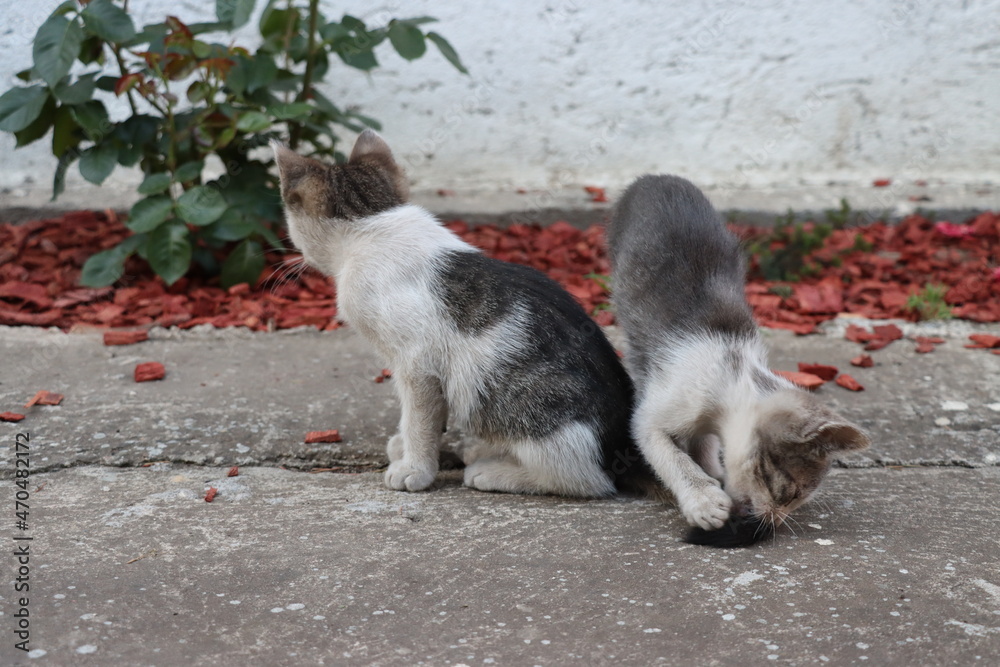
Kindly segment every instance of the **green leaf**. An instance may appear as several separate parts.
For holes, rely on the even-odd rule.
[[[22,130],[14,133],[15,135],[17,148],[27,145],[42,138],[52,126],[56,116],[56,100],[48,95],[42,110],[38,116],[29,126]]]
[[[337,52],[342,61],[349,66],[365,71],[373,69],[377,67],[378,63],[373,52],[369,50],[362,50],[355,46],[353,42],[347,42],[340,44],[337,48]]]
[[[266,10],[262,15],[260,21],[260,32],[263,38],[267,41],[273,41],[279,44],[286,32],[296,33],[297,32],[301,17],[297,8],[288,9]]]
[[[125,261],[146,241],[146,234],[131,235],[114,247],[91,256],[84,265],[80,280],[80,285],[88,287],[102,287],[110,285],[117,281],[122,275]]]
[[[99,185],[109,176],[116,166],[118,159],[118,148],[110,141],[105,141],[86,150],[81,154],[79,166],[81,175],[89,182]]]
[[[161,172],[148,174],[139,186],[137,191],[141,194],[146,195],[157,194],[165,192],[171,186],[171,177],[168,173]]]
[[[79,157],[79,153],[74,150],[69,150],[60,157],[55,172],[53,182],[53,194],[50,201],[55,201],[65,188],[65,176],[69,166]]]
[[[34,70],[50,87],[55,87],[62,78],[67,75],[80,50],[84,35],[83,30],[75,20],[70,20],[58,15],[51,15],[39,28],[34,39],[33,52]]]
[[[91,0],[81,14],[86,28],[108,42],[122,43],[135,37],[136,31],[131,19],[123,9],[117,6],[110,0]]]
[[[64,15],[68,13],[77,9],[78,3],[74,0],[66,0],[63,2],[53,10],[52,15]]]
[[[259,132],[268,128],[272,125],[269,116],[259,112],[251,111],[241,115],[237,123],[237,129],[243,132]]]
[[[158,228],[172,216],[174,202],[170,197],[165,195],[158,195],[145,198],[136,203],[130,211],[126,226],[136,232],[148,232]]]
[[[435,44],[444,57],[459,71],[464,74],[468,74],[468,71],[462,63],[457,53],[448,41],[436,32],[428,32],[426,37]]]
[[[414,60],[422,56],[426,51],[426,45],[423,33],[417,26],[393,20],[390,24],[388,34],[391,43],[400,56],[408,60]]]
[[[226,23],[233,29],[241,27],[247,23],[254,10],[255,0],[216,0],[216,15],[220,22]]]
[[[184,183],[192,181],[199,177],[204,166],[204,161],[194,161],[183,164],[175,170],[175,177],[178,182]]]
[[[62,81],[53,89],[53,93],[58,100],[66,104],[81,104],[86,102],[92,98],[96,87],[95,78],[99,72],[92,72],[78,77],[77,81],[70,85],[66,81]]]
[[[247,239],[233,249],[223,264],[221,272],[221,285],[225,289],[241,283],[247,283],[252,287],[256,284],[265,265],[264,253],[260,243]]]
[[[40,114],[48,97],[46,89],[42,86],[27,87],[18,87],[13,88],[0,96],[0,130],[8,132],[18,132],[28,127]]]
[[[177,201],[179,217],[192,224],[200,226],[207,225],[217,220],[225,211],[227,207],[225,200],[217,188],[208,186],[195,186],[182,194]]]
[[[422,16],[406,19],[397,19],[396,21],[402,24],[415,26],[430,23],[438,22],[437,18],[426,16]]]
[[[235,241],[244,239],[257,230],[258,224],[252,217],[236,207],[229,207],[224,214],[205,231],[212,237],[224,241]]]
[[[56,110],[53,123],[52,146],[52,153],[57,157],[61,157],[80,143],[82,135],[77,132],[79,126],[74,118],[69,106],[59,106]]]
[[[183,223],[174,223],[160,226],[150,234],[146,248],[147,259],[151,267],[164,281],[167,285],[171,285],[186,273],[191,263],[192,250],[187,227]]]
[[[267,108],[267,112],[279,120],[289,120],[306,117],[311,113],[313,106],[307,103],[302,102],[298,103],[278,104]]]
[[[80,278],[80,284],[85,287],[103,287],[112,285],[121,277],[124,271],[124,264],[130,254],[122,253],[120,245],[113,248],[92,255],[84,264]]]
[[[102,102],[96,100],[92,100],[82,104],[69,106],[70,111],[74,119],[91,141],[98,142],[102,141],[112,128],[107,111]]]
[[[188,88],[186,95],[188,100],[194,104],[204,101],[212,94],[212,86],[206,82],[202,81],[194,81]]]

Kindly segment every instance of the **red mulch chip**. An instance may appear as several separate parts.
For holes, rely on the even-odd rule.
[[[903,337],[903,333],[901,329],[894,324],[886,324],[888,325],[873,326],[873,332],[876,338],[886,340],[890,342],[902,339]]]
[[[973,341],[975,345],[966,345],[963,347],[974,349],[979,349],[1000,348],[1000,336],[985,334],[969,334],[969,339]]]
[[[334,443],[341,442],[342,438],[338,430],[334,429],[335,430],[317,431],[312,431],[307,433],[305,437],[305,444],[328,443]]]
[[[893,341],[881,338],[877,338],[870,341],[865,345],[863,349],[867,351],[876,351],[882,349],[890,344]]]
[[[775,370],[774,373],[790,381],[794,384],[805,389],[811,390],[823,385],[825,381],[820,377],[811,373],[786,371]]]
[[[933,352],[936,348],[936,345],[926,342],[918,342],[918,343],[914,351],[919,354],[924,354]]]
[[[165,368],[163,364],[158,362],[146,362],[138,364],[135,368],[134,375],[135,382],[142,382],[160,380],[165,377]]]
[[[29,408],[35,405],[41,405],[54,406],[60,404],[64,397],[63,395],[43,390],[39,390],[24,406],[25,408]]]
[[[924,344],[939,345],[945,343],[945,339],[938,337],[932,337],[916,336],[912,339],[919,344]]]
[[[142,330],[137,331],[108,331],[103,334],[103,341],[105,346],[114,346],[134,344],[148,340],[148,331]]]
[[[864,328],[850,323],[845,330],[845,338],[851,342],[862,343],[867,343],[874,339],[875,335]]]
[[[609,202],[609,200],[606,195],[605,189],[600,187],[592,186],[585,186],[584,189],[587,193],[591,195],[591,201],[597,203]]]
[[[853,391],[863,391],[864,387],[851,376],[846,374],[841,374],[835,379],[836,384],[846,389]]]
[[[839,371],[836,367],[819,364],[811,364],[799,362],[798,365],[799,372],[812,374],[820,378],[825,381],[831,381],[836,377]]]
[[[876,179],[872,182],[874,187],[887,187],[892,183],[891,179]]]
[[[227,477],[234,477],[239,475],[239,468],[236,466],[232,466],[229,470],[227,474]]]
[[[874,362],[871,356],[866,354],[862,354],[850,360],[850,363],[854,366],[864,368],[869,368],[874,366]]]
[[[215,487],[210,487],[207,491],[204,497],[205,502],[211,503],[215,498],[219,490]]]
[[[25,416],[21,414],[10,412],[4,412],[0,414],[0,421],[7,422],[18,422],[24,419]]]

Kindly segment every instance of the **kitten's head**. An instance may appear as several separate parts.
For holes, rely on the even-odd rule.
[[[801,390],[784,388],[759,402],[748,448],[726,464],[726,491],[733,498],[737,513],[762,517],[775,525],[779,524],[793,511],[808,500],[816,490],[838,454],[866,448],[870,443],[868,436],[856,426],[820,404],[814,397]]]
[[[357,139],[347,164],[331,165],[298,154],[276,141],[271,144],[278,168],[283,202],[292,243],[301,251],[307,263],[325,272],[330,272],[330,235],[335,226],[374,215],[405,203],[408,196],[408,188],[404,172],[394,159],[388,144],[374,131],[366,128]]]

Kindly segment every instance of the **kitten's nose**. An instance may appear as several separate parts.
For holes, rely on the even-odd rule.
[[[732,516],[741,518],[745,518],[753,515],[753,510],[751,501],[748,499],[735,499],[733,505]]]

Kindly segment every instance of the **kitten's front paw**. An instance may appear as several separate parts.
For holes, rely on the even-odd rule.
[[[384,482],[387,487],[395,490],[420,491],[429,487],[435,479],[435,470],[418,470],[406,464],[400,459],[391,463],[384,476]]]
[[[403,456],[403,439],[402,435],[397,433],[388,440],[387,447],[387,452],[390,462],[393,462],[401,460]]]
[[[728,520],[732,506],[732,500],[720,487],[712,485],[703,487],[692,493],[680,503],[682,513],[689,524],[708,530],[720,528]]]

